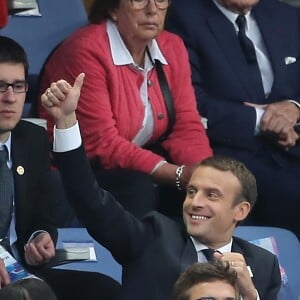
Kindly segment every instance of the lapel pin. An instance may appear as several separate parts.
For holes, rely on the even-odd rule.
[[[23,175],[25,171],[23,167],[22,166],[18,166],[16,170],[19,175]]]

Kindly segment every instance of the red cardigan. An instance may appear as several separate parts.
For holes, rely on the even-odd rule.
[[[77,114],[86,150],[89,158],[98,158],[105,168],[126,168],[150,173],[154,167],[162,158],[152,152],[135,145],[131,141],[140,129],[144,115],[144,109],[140,98],[139,89],[144,77],[131,66],[115,66],[112,60],[108,37],[105,23],[86,26],[78,30],[65,41],[53,55],[46,66],[41,86],[41,93],[53,82],[63,78],[73,84],[75,77],[83,71],[86,75],[77,110]],[[173,34],[163,31],[156,40],[168,63],[164,68],[173,96],[176,119],[173,129],[167,140],[163,141],[163,146],[169,154],[173,162],[177,164],[193,164],[213,154],[204,128],[201,123],[199,114],[197,110],[194,92],[191,82],[191,76],[187,53],[181,39]],[[168,119],[166,109],[155,70],[148,75],[153,84],[148,88],[149,98],[152,106],[154,117],[154,133],[152,138],[153,142],[166,130]],[[51,135],[53,124],[41,106],[40,111],[42,117],[48,118],[48,128]]]
[[[6,0],[0,0],[0,28],[4,28],[2,27],[6,26],[8,19],[8,13]]]

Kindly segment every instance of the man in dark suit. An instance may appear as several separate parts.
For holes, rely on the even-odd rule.
[[[111,194],[99,187],[85,155],[76,118],[75,111],[83,82],[84,74],[80,74],[76,79],[73,87],[63,80],[51,84],[50,88],[41,96],[42,104],[55,121],[57,127],[65,136],[54,143],[54,155],[59,168],[67,195],[76,213],[91,235],[100,243],[109,249],[116,260],[123,266],[122,299],[149,299],[164,300],[169,299],[173,285],[181,272],[193,263],[206,261],[205,252],[213,252],[209,259],[227,260],[237,273],[239,288],[244,300],[260,299],[269,300],[275,300],[281,284],[278,262],[275,256],[269,252],[246,241],[232,236],[236,225],[246,218],[255,202],[257,193],[255,179],[242,163],[228,159],[215,157],[207,159],[200,163],[194,172],[187,187],[187,193],[183,206],[184,226],[157,212],[148,213],[141,221],[124,210]],[[63,140],[72,140],[72,147],[63,146]]]
[[[214,153],[226,155],[243,161],[256,177],[258,188],[258,204],[253,215],[256,221],[266,225],[282,226],[293,230],[300,236],[300,224],[298,220],[298,209],[299,195],[298,184],[300,176],[300,151],[299,136],[294,127],[299,121],[300,86],[299,82],[300,72],[300,43],[299,10],[277,0],[190,0],[186,1],[174,0],[170,8],[166,28],[182,36],[189,51],[193,82],[201,115],[208,119],[207,131]],[[249,59],[249,47],[253,53],[253,59]],[[245,41],[252,43],[247,49],[244,45]],[[240,20],[244,20],[244,28],[237,19],[238,15]]]
[[[1,159],[0,198],[0,238],[4,246],[21,262],[25,264],[33,272],[44,278],[51,286],[57,295],[58,299],[82,299],[82,295],[87,299],[99,299],[100,293],[107,299],[114,299],[114,295],[118,292],[118,284],[112,280],[96,273],[70,271],[40,268],[55,255],[55,245],[57,238],[57,230],[51,216],[53,209],[50,195],[55,195],[55,187],[49,185],[51,179],[49,145],[46,132],[43,128],[25,121],[20,120],[28,87],[26,81],[28,69],[27,57],[22,47],[14,41],[6,37],[0,36],[0,146],[1,158],[3,153],[7,154],[4,160]],[[0,260],[0,287],[9,283],[10,279],[1,259]],[[4,177],[11,178],[8,185],[13,187],[8,195],[3,193],[7,182],[3,180]],[[4,176],[2,172],[4,166],[10,176]]]

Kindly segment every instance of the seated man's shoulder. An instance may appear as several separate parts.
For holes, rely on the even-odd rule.
[[[238,237],[234,237],[233,240],[233,245],[235,245],[235,248],[240,248],[240,249],[246,256],[248,255],[261,260],[274,260],[274,259],[276,256],[274,254],[267,250],[250,242],[245,240]]]

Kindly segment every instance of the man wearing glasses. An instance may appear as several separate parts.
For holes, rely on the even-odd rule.
[[[54,198],[57,194],[55,187],[51,185],[50,173],[49,144],[46,132],[42,127],[20,120],[28,87],[26,81],[28,69],[27,57],[22,47],[10,38],[0,36],[0,244],[8,250],[20,263],[25,264],[33,272],[44,278],[54,290],[58,299],[82,299],[82,293],[89,299],[99,299],[99,294],[105,295],[103,299],[115,299],[114,292],[118,290],[119,284],[108,278],[104,277],[97,273],[39,268],[50,260],[55,254],[55,245],[57,238],[57,231],[52,215]],[[10,283],[9,276],[2,260],[0,258],[0,288]]]

